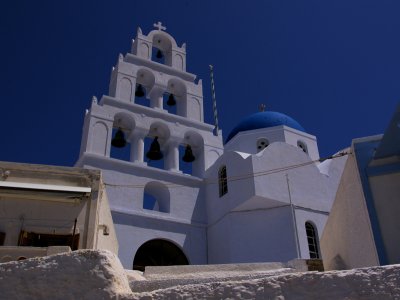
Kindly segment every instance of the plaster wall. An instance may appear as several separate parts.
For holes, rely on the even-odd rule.
[[[328,210],[329,212],[333,204],[340,181],[348,157],[347,153],[346,155],[326,160],[324,162],[317,164],[319,170],[323,179],[324,184],[327,190],[327,192],[324,198],[328,204]],[[349,152],[351,150],[347,149],[343,151]]]
[[[240,132],[229,141],[225,146],[225,151],[237,151],[247,153],[255,154],[258,152],[257,145],[257,140],[262,138],[266,138],[270,144],[277,142],[285,142],[285,136],[283,130],[282,131],[283,126],[276,126],[269,128],[264,128]]]
[[[311,161],[310,157],[298,148],[281,142],[277,142],[272,144],[256,155],[252,157],[252,161],[254,173],[263,176],[258,176],[254,178],[255,186],[255,192],[258,196],[288,204],[292,204],[324,212],[328,212],[332,204],[332,196],[328,197],[327,195],[335,193],[335,190],[328,190],[325,181],[325,175],[321,174],[315,163]]]
[[[226,214],[248,199],[254,196],[254,180],[252,176],[253,170],[251,160],[247,154],[235,152],[225,152],[206,173],[206,177],[205,186],[206,190],[207,212],[208,223],[214,223]],[[222,166],[226,166],[228,192],[221,197],[219,194],[219,183],[218,172]]]
[[[400,239],[398,230],[400,227],[400,203],[399,199],[400,191],[400,172],[369,177],[369,182],[378,219],[379,226],[386,252],[386,256],[389,264],[396,264],[400,263]]]
[[[204,199],[201,195],[200,191],[200,187],[172,185],[171,181],[159,180],[150,177],[143,177],[111,170],[103,170],[103,177],[106,184],[107,194],[110,200],[110,206],[112,211],[122,211],[142,214],[156,218],[167,218],[173,220],[181,220],[197,222],[205,222],[205,210]],[[155,181],[166,186],[169,192],[170,207],[170,211],[165,213],[143,208],[144,194],[144,188],[146,184]]]
[[[354,156],[352,153],[347,160],[339,186],[336,197],[322,235],[320,244],[325,270],[346,269],[379,265],[379,262],[376,250],[363,191]]]
[[[289,206],[283,206],[269,209],[246,211],[232,212],[227,215],[217,223],[210,225],[208,230],[209,244],[209,263],[233,263],[256,262],[284,262],[297,257],[291,210]]]
[[[310,222],[315,228],[318,241],[318,247],[320,258],[322,257],[321,253],[320,244],[319,242],[328,217],[328,213],[319,212],[301,208],[296,206],[295,211],[295,216],[297,227],[298,244],[299,248],[300,258],[305,259],[310,259],[309,249],[308,244],[307,235],[305,225],[306,222]]]
[[[114,226],[107,194],[105,191],[102,191],[99,196],[98,215],[97,227],[96,232],[97,237],[95,249],[108,250],[118,255],[118,250],[119,246],[118,244],[117,235]],[[108,227],[107,228],[109,234],[107,235],[104,234],[105,232],[102,226],[104,225]]]
[[[119,249],[118,254],[125,268],[132,269],[133,260],[138,248],[147,241],[154,239],[164,239],[174,243],[181,248],[191,263],[202,264],[207,263],[206,247],[207,243],[204,225],[206,217],[205,212],[205,201],[200,190],[201,180],[193,178],[187,175],[175,174],[161,170],[143,167],[143,172],[132,167],[130,163],[109,159],[98,159],[93,161],[93,165],[85,165],[85,169],[95,167],[103,169],[102,173],[108,196],[117,238],[119,242]],[[165,185],[169,193],[170,205],[170,212],[162,212],[143,208],[144,188],[147,183],[156,181]],[[142,176],[133,175],[132,173],[141,174]],[[126,170],[123,164],[127,165]]]
[[[316,137],[312,135],[284,126],[285,130],[284,132],[285,138],[285,142],[296,147],[298,147],[298,141],[302,142],[306,145],[307,149],[307,153],[311,160],[318,160],[319,158],[319,154],[317,142]]]
[[[313,161],[319,159],[318,145],[315,136],[303,132],[283,125],[267,128],[262,128],[240,132],[235,136],[225,145],[225,149],[229,151],[237,151],[254,154],[258,153],[260,149],[257,149],[257,141],[262,138],[266,138],[270,144],[277,142],[283,142],[293,146],[298,147],[298,141],[302,141],[307,147],[307,153]]]
[[[132,269],[135,255],[139,247],[149,240],[158,239],[168,240],[178,246],[184,253],[188,259],[190,264],[207,264],[207,244],[205,227],[203,224],[183,223],[170,220],[161,219],[154,216],[145,216],[131,215],[127,213],[117,212],[112,212],[118,238],[120,242],[119,255],[121,262],[126,269]]]

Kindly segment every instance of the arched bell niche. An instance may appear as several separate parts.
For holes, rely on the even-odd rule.
[[[144,140],[145,156],[145,160],[149,166],[161,169],[165,169],[165,163],[167,151],[167,145],[170,138],[170,130],[167,125],[161,122],[157,122],[152,123],[149,130],[147,135]],[[156,154],[159,150],[160,154]]]
[[[148,95],[155,83],[155,77],[153,73],[149,70],[145,68],[140,68],[137,72],[135,91],[134,103],[149,107],[151,106],[150,100],[148,97]]]
[[[184,151],[182,151],[182,155],[180,157],[180,170],[185,173],[192,174],[190,175],[201,177],[203,174],[205,168],[204,149],[204,140],[202,136],[198,133],[190,130],[184,134],[184,138],[181,145],[183,146]],[[190,149],[194,158],[192,162],[185,163],[183,159],[184,156],[187,151],[187,146],[190,146]],[[190,173],[187,172],[190,171]]]
[[[169,97],[164,99],[164,109],[167,109],[169,113],[170,112],[183,117],[187,117],[187,89],[185,83],[181,80],[177,78],[172,78],[168,81],[167,86],[166,93]],[[175,102],[174,108],[169,107],[168,102],[170,95],[173,95]]]
[[[160,31],[159,32],[155,32],[152,36],[152,55],[151,60],[156,62],[170,66],[172,66],[172,52],[173,38],[168,34],[164,32]]]
[[[112,131],[112,136],[110,153],[110,157],[121,160],[130,161],[131,159],[131,148],[130,137],[135,127],[135,121],[133,117],[127,113],[122,112],[115,114]]]

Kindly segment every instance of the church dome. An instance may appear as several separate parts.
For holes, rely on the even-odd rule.
[[[227,143],[231,139],[238,133],[244,131],[266,128],[283,125],[293,128],[297,130],[305,132],[305,130],[297,121],[290,117],[284,114],[278,112],[268,111],[260,112],[251,115],[243,119],[230,133],[226,141]]]

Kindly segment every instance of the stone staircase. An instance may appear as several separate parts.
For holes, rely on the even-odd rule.
[[[297,259],[284,263],[254,263],[232,264],[200,265],[172,266],[154,267],[150,266],[146,268],[144,273],[137,271],[126,271],[130,286],[133,292],[137,293],[144,292],[150,292],[155,290],[178,286],[193,284],[201,284],[214,282],[237,281],[257,279],[291,273],[311,271],[321,271],[322,261],[312,260],[305,260]]]

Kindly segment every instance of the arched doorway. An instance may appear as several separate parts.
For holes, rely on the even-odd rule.
[[[159,239],[154,239],[156,240],[151,240],[143,244],[138,250],[135,255],[133,265],[133,269],[136,270],[144,271],[145,266],[159,266],[182,265],[187,265],[189,264],[188,260],[185,255],[179,247],[168,241]]]

